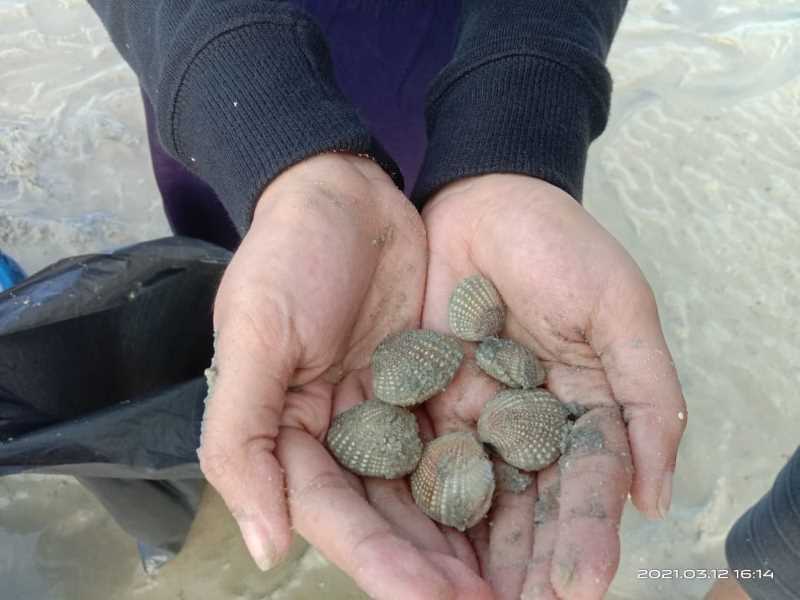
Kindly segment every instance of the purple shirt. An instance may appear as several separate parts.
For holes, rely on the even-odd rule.
[[[406,193],[412,190],[423,159],[426,141],[424,112],[425,96],[430,83],[436,75],[451,59],[455,44],[460,3],[456,0],[399,0],[392,5],[349,0],[293,0],[293,4],[303,9],[314,17],[325,34],[332,56],[337,83],[342,91],[357,108],[363,121],[397,163],[404,176]]]

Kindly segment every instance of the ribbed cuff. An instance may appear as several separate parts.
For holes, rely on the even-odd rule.
[[[159,133],[163,142],[185,165],[213,188],[226,208],[239,233],[243,235],[249,227],[257,199],[269,182],[288,167],[308,157],[328,151],[339,151],[370,157],[383,167],[402,190],[402,178],[396,165],[369,133],[354,109],[336,87],[331,62],[322,34],[314,23],[300,12],[287,8],[285,14],[260,18],[234,16],[220,23],[214,34],[193,51],[180,75],[169,79],[177,82],[175,90],[161,97],[172,105],[160,107],[172,118],[159,120]]]
[[[544,179],[580,200],[588,146],[606,125],[611,87],[610,77],[601,61],[569,42],[544,38],[531,39],[522,33],[507,38],[492,40],[451,64],[438,78],[429,95],[427,113],[429,142],[421,173],[411,199],[420,209],[433,194],[446,184],[461,178],[491,173],[518,173]]]

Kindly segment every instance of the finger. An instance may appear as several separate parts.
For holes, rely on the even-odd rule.
[[[602,598],[612,579],[619,563],[619,523],[630,486],[632,468],[624,423],[617,406],[594,407],[577,420],[569,435],[565,452],[559,461],[560,473],[560,499],[557,540],[553,557],[551,580],[559,597],[581,600]]]
[[[446,538],[432,520],[425,515],[415,503],[405,480],[401,479],[388,481],[375,478],[365,478],[365,488],[368,501],[383,518],[392,525],[393,530],[400,536],[410,541],[419,549],[454,555]]]
[[[490,535],[488,564],[484,574],[495,592],[498,600],[518,600],[522,590],[533,548],[534,532],[533,526],[534,510],[537,494],[535,482],[531,481],[527,489],[518,494],[507,490],[500,490],[495,496],[489,518]]]
[[[435,553],[426,553],[426,557],[452,582],[463,582],[458,586],[454,600],[494,600],[494,596],[489,586],[464,564],[460,561],[449,556]]]
[[[219,493],[239,525],[244,540],[256,564],[263,570],[268,569],[287,553],[292,540],[285,497],[282,470],[273,453],[289,378],[291,374],[291,352],[280,352],[288,346],[288,340],[278,327],[268,327],[267,316],[257,324],[244,312],[218,317],[213,370],[217,371],[216,380],[206,402],[198,458],[205,477]],[[266,338],[274,345],[271,351],[263,351]]]
[[[531,561],[525,579],[521,596],[521,600],[556,600],[557,597],[551,581],[552,560],[558,533],[558,523],[560,488],[560,480],[559,467],[555,464],[537,473],[536,482],[538,496],[534,509],[534,536]]]
[[[441,530],[449,545],[452,554],[459,560],[477,574],[481,574],[480,564],[478,556],[473,546],[468,538],[465,534],[447,526],[441,526]]]
[[[484,519],[468,530],[466,533],[470,543],[473,548],[481,567],[480,571],[484,576],[490,561],[490,545],[491,535],[489,523],[488,519]]]
[[[600,356],[615,398],[624,408],[635,472],[631,493],[634,503],[641,512],[651,518],[663,518],[668,511],[671,499],[673,473],[675,468],[678,446],[687,424],[687,410],[675,368],[660,327],[656,304],[651,292],[648,288],[637,295],[647,299],[633,303],[619,303],[628,307],[607,315],[598,324],[591,343]]]
[[[279,459],[285,467],[289,493],[289,504],[293,522],[299,533],[351,576],[364,591],[378,600],[444,598],[442,599],[469,598],[469,590],[482,588],[478,576],[468,574],[468,569],[440,571],[436,562],[394,532],[390,523],[378,514],[347,482],[340,469],[319,443],[306,432],[286,428],[281,430],[277,451]]]

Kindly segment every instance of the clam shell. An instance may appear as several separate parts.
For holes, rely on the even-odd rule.
[[[333,420],[326,436],[327,446],[342,466],[359,475],[392,479],[404,476],[414,470],[421,456],[423,448],[415,416],[405,409],[375,400],[369,400],[339,414]]]
[[[463,531],[479,522],[489,510],[495,486],[492,464],[474,434],[458,432],[444,435],[427,444],[417,467],[410,479],[412,495],[415,501],[426,514],[437,522]]]
[[[482,370],[494,378],[510,387],[528,389],[537,387],[544,382],[546,371],[532,352],[525,347],[511,340],[492,337],[487,337],[481,343],[476,352],[476,362]]]
[[[450,297],[449,308],[449,322],[451,330],[457,337],[469,341],[478,341],[488,336],[496,335],[502,330],[505,319],[505,306],[499,294],[493,284],[487,279],[480,275],[475,275],[462,280],[457,286]]]
[[[484,406],[478,421],[478,434],[481,440],[489,445],[508,463],[520,469],[534,471],[542,469],[554,462],[560,455],[565,434],[568,429],[567,419],[568,413],[560,401],[547,391],[536,388],[536,390],[506,390],[499,393]]]
[[[379,344],[372,357],[373,382],[374,396],[382,401],[401,406],[407,406],[420,403],[445,389],[452,380],[462,361],[464,354],[460,342],[452,336],[428,330],[409,330],[390,335]]]

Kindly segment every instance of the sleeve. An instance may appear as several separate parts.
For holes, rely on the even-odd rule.
[[[425,103],[429,146],[412,198],[419,208],[442,186],[464,177],[501,172],[523,174],[544,179],[580,200],[588,146],[607,125],[612,81],[604,64],[627,0],[506,0],[502,1],[464,0],[454,58],[434,80]]]
[[[270,181],[288,167],[312,155],[328,151],[342,151],[373,158],[402,187],[400,171],[362,123],[357,114],[335,84],[332,64],[321,30],[306,13],[285,3],[259,0],[150,0],[89,0],[108,31],[115,46],[135,72],[154,109],[160,141],[166,150],[214,189],[241,235],[250,225],[257,198]]]
[[[786,465],[782,468],[769,492],[739,518],[728,534],[725,547],[727,563],[741,586],[753,600],[790,600],[800,598],[800,571],[797,567],[800,562],[800,448],[798,448]]]

